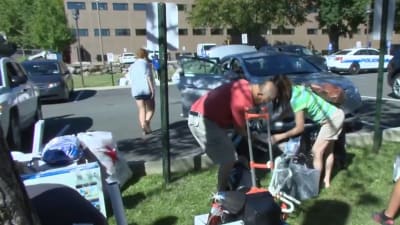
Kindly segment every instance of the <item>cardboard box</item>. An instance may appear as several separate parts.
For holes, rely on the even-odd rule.
[[[25,185],[30,185],[46,183],[60,184],[68,186],[76,190],[84,197],[88,200],[98,209],[99,209],[104,216],[107,217],[106,212],[105,204],[104,195],[102,187],[102,182],[100,168],[98,162],[94,162],[90,163],[76,165],[73,165],[66,167],[51,169],[31,174],[25,174],[21,176]]]

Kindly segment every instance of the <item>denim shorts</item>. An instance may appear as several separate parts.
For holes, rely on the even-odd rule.
[[[138,95],[134,97],[136,100],[148,100],[152,99],[151,96],[152,95]]]

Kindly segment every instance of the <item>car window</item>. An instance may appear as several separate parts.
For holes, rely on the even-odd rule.
[[[369,51],[368,49],[369,55],[379,55],[379,51],[373,49],[369,49]]]
[[[301,48],[301,51],[303,55],[309,55],[307,56],[311,55],[314,55],[312,51],[310,49],[306,48]]]
[[[243,61],[247,70],[252,76],[258,76],[258,77],[275,75],[280,74],[303,74],[311,73],[320,72],[321,70],[301,57],[292,55],[271,55],[273,56],[268,56],[253,58],[248,58]]]
[[[196,58],[182,58],[181,63],[180,61],[184,74],[197,74],[195,75],[202,74],[206,75],[213,74],[221,74],[221,70],[220,70],[218,65],[213,61],[208,60],[204,60]]]
[[[13,86],[17,85],[12,82],[12,77],[20,77],[24,78],[25,77],[25,73],[23,69],[19,64],[11,62],[7,62],[6,64],[7,78],[11,86]]]
[[[60,70],[56,62],[52,63],[27,63],[23,64],[24,67],[28,74],[32,76],[41,76],[46,75],[59,74],[60,72]]]
[[[369,54],[368,50],[364,49],[360,50],[359,50],[354,53],[354,55],[369,55]]]
[[[339,51],[333,54],[336,55],[346,55],[352,51],[349,50],[343,50]]]

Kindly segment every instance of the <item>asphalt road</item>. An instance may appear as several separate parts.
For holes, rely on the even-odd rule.
[[[130,88],[117,88],[119,89],[101,90],[82,90],[76,91],[70,102],[62,103],[45,102],[43,106],[43,114],[45,121],[45,131],[43,141],[45,143],[52,138],[56,136],[96,130],[103,131],[111,131],[115,141],[126,146],[129,150],[136,140],[141,137],[141,130],[138,125],[136,104],[130,95]],[[363,106],[360,111],[361,119],[365,129],[373,129],[373,125],[375,120],[376,104],[376,95],[377,73],[368,73],[370,74],[350,75],[345,75],[355,83],[363,97]],[[381,128],[400,127],[400,120],[398,119],[398,113],[400,109],[400,100],[391,97],[389,88],[384,79],[383,90],[383,98]],[[185,120],[180,117],[180,97],[178,89],[175,85],[169,85],[169,122],[173,128],[170,133],[174,138],[178,139],[182,136],[191,135],[183,132],[182,128],[185,124]],[[161,125],[160,102],[160,92],[156,98],[156,111],[151,125],[153,130],[160,132]],[[29,137],[24,140],[29,142]],[[178,143],[181,145],[186,143]]]

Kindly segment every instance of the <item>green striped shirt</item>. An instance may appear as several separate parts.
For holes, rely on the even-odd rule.
[[[331,117],[331,115],[335,112],[337,108],[333,105],[326,101],[316,94],[309,88],[303,85],[292,85],[292,96],[290,102],[293,112],[297,112],[303,110],[308,117],[316,123],[320,123],[327,119]]]

